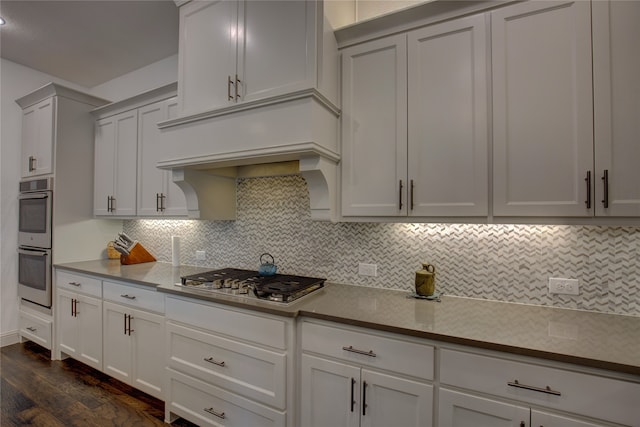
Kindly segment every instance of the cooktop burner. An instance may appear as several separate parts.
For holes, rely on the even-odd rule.
[[[226,268],[182,277],[179,285],[187,288],[232,295],[247,296],[254,296],[260,299],[284,303],[293,301],[323,287],[326,279],[300,276],[277,274],[270,276],[261,276],[255,271],[230,268]]]

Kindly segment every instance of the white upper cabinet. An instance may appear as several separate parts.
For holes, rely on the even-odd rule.
[[[227,105],[231,101],[235,101],[235,91],[232,82],[235,86],[237,25],[237,4],[233,1],[220,0],[191,2],[180,8],[179,65],[179,89],[180,109],[184,112],[198,112]]]
[[[414,216],[486,216],[488,212],[488,138],[487,43],[485,15],[471,17],[431,26],[408,33],[408,72],[409,78],[408,107],[408,127],[409,213]]]
[[[595,187],[594,203],[597,216],[640,216],[640,78],[640,49],[638,45],[640,38],[640,1],[594,1],[592,5],[593,37],[593,54],[595,130],[595,170],[593,179]]]
[[[95,149],[94,214],[98,216],[135,216],[136,212],[137,136],[138,124],[138,115],[136,109],[98,120],[95,129]]]
[[[22,125],[22,136],[21,175],[24,179],[28,177],[53,173],[55,135],[56,97],[50,97],[39,102],[23,110]]]
[[[306,1],[249,1],[190,1],[180,6],[179,69],[178,84],[179,114],[185,116],[230,106],[238,102],[254,101],[303,89],[318,87],[323,73],[317,68],[324,66],[317,56],[323,49],[323,27],[316,22],[322,11],[322,2]]]
[[[589,2],[545,2],[520,3],[491,12],[492,38],[493,119],[493,206],[495,216],[593,216],[594,203],[590,186],[595,179],[593,172],[593,115],[591,65],[591,26]]]
[[[160,130],[156,127],[158,122],[175,117],[177,113],[177,97],[158,102],[142,107],[138,111],[138,176],[137,185],[138,191],[137,216],[187,216],[185,195],[180,188],[172,182],[171,171],[163,170],[156,167],[157,163],[163,158]]]
[[[394,216],[407,214],[406,192],[407,162],[407,88],[406,35],[399,35],[367,43],[346,49],[342,53],[342,100],[343,106],[342,129],[342,216]]]
[[[347,48],[342,51],[343,106],[342,133],[342,216],[486,216],[488,212],[487,56],[485,18],[481,15],[448,22]]]

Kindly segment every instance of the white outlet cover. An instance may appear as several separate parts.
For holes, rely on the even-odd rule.
[[[197,250],[196,253],[196,260],[205,260],[206,258],[206,252],[203,250]]]
[[[549,278],[548,285],[548,290],[549,294],[557,294],[576,295],[580,295],[579,288],[579,279],[557,278]]]

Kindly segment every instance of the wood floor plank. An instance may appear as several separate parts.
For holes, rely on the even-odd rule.
[[[70,358],[62,361],[50,361],[50,351],[30,342],[3,347],[0,352],[0,395],[1,407],[0,426],[5,427],[15,427],[27,425],[46,427],[70,426],[87,427],[97,427],[112,426],[117,427],[164,426],[164,403],[103,373]],[[175,427],[195,427],[193,423],[180,419],[171,424]]]

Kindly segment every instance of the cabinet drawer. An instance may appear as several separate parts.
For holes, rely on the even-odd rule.
[[[144,288],[134,285],[128,285],[112,282],[104,281],[103,292],[105,300],[109,300],[120,304],[124,304],[145,310],[164,313],[165,309],[164,298],[164,294],[158,292],[154,289],[150,288]]]
[[[21,336],[38,344],[50,350],[52,347],[51,335],[52,337],[52,321],[44,319],[21,310],[19,313],[19,328]]]
[[[286,349],[286,325],[285,321],[267,317],[199,303],[175,298],[167,297],[166,315],[168,319],[191,325],[228,336],[280,349]]]
[[[305,322],[302,328],[302,350],[308,351],[354,362],[360,365],[365,365],[430,380],[433,379],[434,365],[434,351],[432,346],[372,334],[365,330],[354,330]],[[361,354],[359,351],[370,354]]]
[[[62,289],[67,289],[76,292],[80,292],[91,296],[102,297],[102,281],[97,278],[59,270],[56,273],[56,287]]]
[[[560,369],[451,350],[443,349],[441,353],[441,365],[440,380],[441,384],[447,384],[481,392],[566,411],[633,426],[640,418],[640,408],[638,397],[640,393],[640,384],[626,381]],[[521,385],[531,386],[542,390],[538,391],[507,385],[517,382]],[[546,393],[546,387],[561,394],[557,395]]]
[[[214,426],[234,426],[268,427],[285,426],[285,413],[273,410],[231,393],[214,386],[209,385],[168,368],[169,384],[166,404],[171,412],[199,425]]]
[[[209,334],[169,322],[167,326],[169,358],[168,363],[170,367],[200,379],[280,409],[285,409],[286,354],[274,352],[215,335]]]

